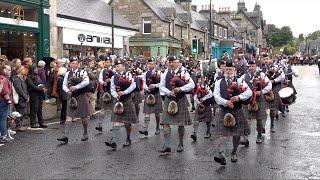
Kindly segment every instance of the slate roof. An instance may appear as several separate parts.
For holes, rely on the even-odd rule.
[[[172,13],[174,8],[175,9],[176,19],[176,24],[181,25],[186,25],[183,23],[190,22],[192,30],[193,29],[197,29],[195,30],[203,31],[202,27],[203,28],[208,27],[206,26],[202,26],[204,25],[203,21],[208,21],[206,18],[199,13],[191,10],[190,12],[185,10],[184,10],[182,6],[176,3],[167,1],[168,0],[143,0],[143,1],[160,19],[164,21],[168,21],[167,16],[168,18],[168,13]]]
[[[57,16],[60,17],[69,19],[89,21],[92,23],[103,25],[111,25],[111,7],[103,0],[57,0]],[[120,15],[116,12],[114,10],[114,23],[116,27],[128,29],[136,31],[138,31],[138,29],[136,29],[126,20]]]

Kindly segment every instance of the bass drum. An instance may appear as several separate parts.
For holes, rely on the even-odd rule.
[[[289,87],[285,87],[287,88],[284,88],[279,91],[279,95],[281,99],[283,104],[286,105],[290,105],[294,103],[295,103],[296,97],[295,93],[294,92],[293,88]]]

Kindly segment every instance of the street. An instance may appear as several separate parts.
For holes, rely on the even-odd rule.
[[[170,156],[160,157],[157,151],[163,146],[163,132],[158,136],[154,135],[155,129],[155,119],[152,115],[150,126],[149,137],[145,138],[138,134],[139,127],[143,124],[143,114],[140,113],[140,125],[134,125],[132,138],[133,142],[131,147],[114,151],[105,146],[104,142],[110,139],[111,135],[109,122],[103,125],[103,133],[98,133],[94,128],[97,122],[89,122],[89,141],[83,143],[80,139],[82,135],[81,122],[73,122],[68,145],[61,145],[56,139],[60,133],[58,119],[51,122],[47,130],[29,131],[17,134],[13,142],[0,147],[0,160],[1,164],[0,179],[14,179],[18,178],[31,179],[64,179],[68,178],[77,179],[236,179],[320,179],[320,140],[320,117],[319,112],[320,108],[318,104],[320,97],[320,78],[317,66],[293,66],[294,70],[300,75],[293,81],[298,93],[296,103],[289,107],[290,111],[285,118],[281,117],[276,122],[277,133],[271,134],[269,130],[270,124],[269,117],[266,126],[266,132],[264,142],[258,146],[255,142],[257,133],[255,129],[255,121],[251,122],[250,146],[248,148],[241,146],[238,152],[238,163],[230,163],[230,153],[227,154],[227,166],[221,166],[214,161],[213,157],[217,152],[217,136],[209,140],[203,138],[205,131],[205,124],[200,124],[198,143],[193,143],[190,137],[192,130],[192,125],[186,128],[184,153],[177,153],[177,127],[173,127],[173,152]],[[229,151],[233,144],[229,144]],[[121,132],[125,133],[124,127]]]

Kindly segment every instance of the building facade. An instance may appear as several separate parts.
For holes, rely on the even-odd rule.
[[[203,52],[196,55],[199,58],[207,58],[209,53],[208,48],[208,39],[207,37],[208,33],[207,26],[208,22],[206,18],[197,12],[196,9],[192,9],[191,0],[176,0],[175,2],[171,2],[164,0],[114,0],[112,6],[127,20],[132,24],[134,28],[139,29],[139,32],[134,36],[130,38],[130,54],[132,57],[141,55],[147,57],[153,56],[182,55],[186,55],[190,54],[191,46],[191,41],[195,38],[200,40],[200,44]]]
[[[50,9],[49,0],[2,0],[0,3],[0,55],[6,55],[10,60],[14,58],[18,58],[22,59],[26,57],[30,57],[35,60],[41,59],[44,57],[50,57],[50,25],[49,21]]]

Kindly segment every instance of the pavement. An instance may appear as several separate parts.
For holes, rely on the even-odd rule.
[[[285,118],[281,117],[276,123],[277,133],[270,133],[270,120],[268,119],[266,126],[266,132],[263,143],[258,146],[255,142],[256,135],[255,128],[255,121],[251,122],[250,146],[248,148],[242,147],[238,149],[238,163],[230,163],[230,152],[227,157],[227,166],[221,166],[214,162],[213,158],[217,153],[217,136],[208,140],[203,138],[206,126],[202,123],[198,131],[198,143],[193,143],[190,137],[192,130],[192,126],[186,127],[185,150],[182,154],[176,152],[178,135],[176,126],[172,128],[173,136],[173,152],[170,156],[160,157],[157,150],[161,148],[163,143],[163,133],[158,136],[154,135],[155,129],[155,120],[153,116],[150,125],[149,138],[144,138],[138,134],[138,130],[143,124],[143,117],[140,113],[140,124],[134,125],[132,138],[133,142],[131,147],[114,151],[105,146],[104,142],[110,139],[111,135],[110,128],[110,122],[105,123],[103,133],[99,133],[94,130],[97,121],[90,121],[89,142],[81,142],[82,131],[80,122],[73,122],[68,145],[60,145],[56,140],[60,135],[58,119],[48,120],[49,128],[45,130],[29,131],[15,135],[15,140],[0,147],[0,160],[1,164],[0,179],[64,179],[68,178],[73,179],[320,179],[320,118],[319,114],[320,84],[320,78],[317,66],[294,66],[294,70],[301,75],[293,80],[298,93],[296,103],[290,106],[290,111]],[[43,113],[54,113],[50,110]],[[123,135],[126,130],[121,129]],[[229,151],[233,145],[229,144]],[[125,140],[123,136],[122,143]]]

